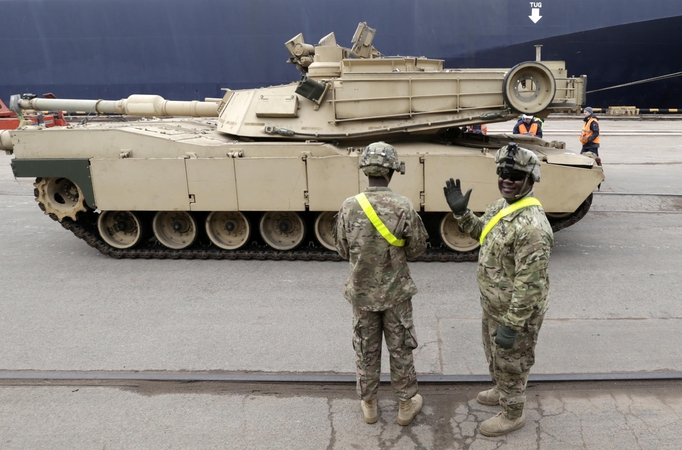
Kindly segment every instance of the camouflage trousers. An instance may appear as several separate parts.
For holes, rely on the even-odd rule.
[[[525,329],[517,334],[514,346],[507,350],[495,345],[493,334],[501,324],[484,310],[482,320],[482,333],[484,350],[488,362],[490,374],[500,393],[500,404],[508,417],[512,419],[520,417],[523,411],[526,398],[525,393],[529,372],[535,361],[535,349],[539,333],[544,317],[544,313],[533,315],[527,322]]]
[[[394,391],[401,400],[411,399],[417,392],[417,381],[412,352],[418,345],[414,328],[412,314],[412,300],[408,300],[384,311],[374,312],[361,310],[353,306],[353,344],[356,354],[357,391],[362,400],[369,401],[376,398],[380,380],[382,343],[382,333],[386,340],[386,344],[390,357],[391,384]]]

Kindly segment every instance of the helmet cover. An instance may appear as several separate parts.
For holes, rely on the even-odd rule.
[[[391,170],[403,170],[396,151],[394,147],[384,142],[380,141],[368,145],[364,150],[359,160],[359,167],[367,176],[378,177],[387,177]]]
[[[534,182],[540,182],[540,163],[538,158],[532,151],[518,146],[516,143],[510,142],[509,144],[500,148],[495,155],[495,162],[498,168],[520,171],[531,175]]]

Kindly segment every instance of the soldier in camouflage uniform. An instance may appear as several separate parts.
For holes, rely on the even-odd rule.
[[[534,351],[543,319],[548,306],[549,279],[548,268],[550,253],[554,243],[551,227],[539,202],[533,198],[533,184],[540,181],[540,165],[536,155],[530,151],[511,143],[499,150],[496,155],[498,186],[503,198],[490,205],[482,217],[477,217],[467,207],[471,189],[463,196],[459,180],[449,179],[444,190],[446,198],[460,227],[473,238],[478,239],[484,234],[479,252],[478,281],[481,295],[480,299],[483,312],[482,325],[483,344],[494,388],[477,394],[477,402],[486,405],[501,405],[504,411],[483,422],[480,427],[481,433],[487,436],[501,436],[524,426],[525,390],[530,369],[535,361]]]
[[[382,332],[385,337],[390,356],[391,384],[400,401],[398,420],[399,425],[408,425],[421,410],[423,399],[417,392],[417,382],[412,352],[418,346],[413,322],[411,298],[418,292],[410,274],[406,258],[416,258],[425,251],[428,236],[421,219],[408,198],[394,193],[387,187],[396,169],[404,174],[404,163],[399,163],[396,150],[384,141],[368,145],[360,157],[359,166],[369,178],[369,186],[363,193],[345,200],[338,214],[334,235],[338,253],[350,262],[350,275],[345,284],[344,295],[353,307],[353,345],[356,355],[357,392],[361,398],[361,406],[366,423],[374,423],[378,420],[377,397],[381,368]]]

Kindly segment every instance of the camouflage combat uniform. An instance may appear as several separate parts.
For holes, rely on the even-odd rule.
[[[364,193],[381,220],[397,239],[405,239],[405,245],[401,247],[391,245],[374,227],[355,198],[351,197],[344,202],[339,212],[335,232],[336,246],[339,254],[350,261],[350,274],[344,289],[344,296],[353,305],[353,344],[356,354],[357,390],[362,400],[369,401],[375,399],[379,384],[383,332],[390,355],[391,377],[392,386],[400,400],[408,400],[417,393],[417,382],[412,352],[418,346],[413,323],[411,297],[417,293],[417,288],[410,276],[406,258],[416,258],[425,251],[428,236],[425,227],[408,198],[394,193],[387,187],[368,187]]]
[[[491,377],[500,391],[500,403],[510,419],[520,418],[525,402],[525,389],[529,372],[535,361],[534,349],[548,304],[549,283],[548,266],[551,249],[554,243],[551,227],[541,207],[531,206],[516,211],[504,217],[491,229],[480,248],[478,271],[478,281],[481,295],[480,299],[483,312],[482,327],[483,343]],[[484,216],[479,218],[469,210],[462,216],[455,216],[463,230],[473,238],[479,239],[485,225],[495,214],[508,205],[503,198],[488,206]],[[518,332],[513,349],[505,350],[495,344],[493,334],[501,323]],[[532,190],[523,197],[533,197]]]

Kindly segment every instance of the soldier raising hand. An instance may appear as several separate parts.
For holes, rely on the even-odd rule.
[[[509,142],[497,152],[495,159],[497,165],[498,185],[502,198],[490,205],[480,219],[467,208],[470,190],[462,196],[460,180],[448,180],[444,189],[446,199],[461,228],[472,237],[481,243],[478,267],[478,279],[482,312],[482,332],[484,349],[494,387],[478,394],[477,401],[485,405],[500,405],[504,411],[480,424],[480,432],[487,436],[501,436],[524,426],[525,389],[530,370],[535,360],[534,351],[548,303],[549,284],[548,269],[550,254],[554,242],[551,227],[538,200],[533,197],[533,185],[540,180],[540,163],[535,153]]]

